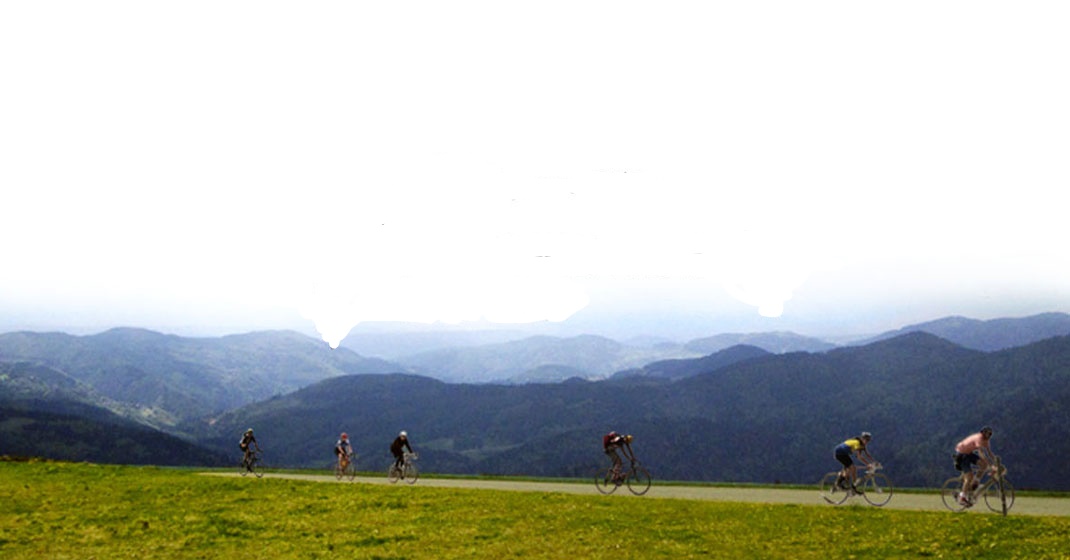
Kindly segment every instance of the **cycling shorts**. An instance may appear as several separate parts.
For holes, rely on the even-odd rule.
[[[958,453],[956,452],[954,456],[954,461],[955,469],[960,472],[968,470],[979,462],[980,456],[976,453]]]
[[[834,458],[838,461],[845,467],[851,467],[854,463],[851,454],[850,447],[845,444],[839,444],[834,450]]]

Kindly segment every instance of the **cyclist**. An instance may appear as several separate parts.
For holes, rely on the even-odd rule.
[[[968,493],[975,488],[977,483],[972,467],[975,465],[982,474],[994,460],[994,455],[990,446],[990,440],[992,436],[992,428],[988,426],[983,426],[980,431],[965,438],[955,446],[954,462],[956,470],[963,473],[963,486],[958,498],[960,504],[966,506],[972,505]]]
[[[339,439],[335,444],[334,451],[338,459],[338,470],[343,472],[349,463],[349,459],[353,452],[347,433],[342,432]]]
[[[255,452],[260,452],[261,450],[255,437],[253,429],[249,428],[244,433],[239,443],[239,446],[243,453],[243,464],[248,465],[251,455],[250,446],[255,447]]]
[[[836,486],[846,489],[848,484],[859,493],[859,489],[854,487],[856,478],[856,465],[852,455],[867,466],[877,461],[868,453],[867,446],[872,438],[872,434],[864,431],[858,436],[846,440],[834,448],[834,458],[843,465],[836,482]]]
[[[406,431],[401,431],[392,443],[390,449],[391,452],[395,459],[394,466],[399,469],[403,466],[404,461],[403,448],[408,449],[409,453],[414,453],[414,452],[409,442]]]
[[[611,459],[615,476],[618,480],[621,474],[622,460],[617,450],[622,450],[625,456],[634,462],[636,458],[630,444],[633,440],[633,435],[622,435],[612,431],[603,436],[603,448],[606,455]]]

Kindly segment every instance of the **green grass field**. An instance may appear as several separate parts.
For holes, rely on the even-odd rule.
[[[887,510],[878,508],[775,505],[544,493],[313,482],[273,478],[208,477],[186,470],[39,462],[35,463],[0,463],[0,558],[99,559],[132,558],[262,558],[266,559],[539,558],[1070,558],[1070,517],[975,515]]]

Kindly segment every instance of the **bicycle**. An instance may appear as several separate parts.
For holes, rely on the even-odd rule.
[[[257,478],[262,478],[264,474],[264,466],[262,458],[262,451],[258,450],[251,450],[240,460],[238,468],[240,475],[244,477],[249,474],[253,474]]]
[[[355,478],[357,473],[355,467],[356,455],[352,453],[349,453],[344,456],[344,460],[336,461],[334,468],[335,474],[338,480],[345,478],[352,482]]]
[[[636,495],[644,495],[649,489],[653,480],[647,468],[641,466],[637,460],[632,460],[629,469],[622,471],[616,464],[604,470],[598,469],[595,475],[595,486],[601,494],[612,494],[620,485],[626,485],[631,492]]]
[[[822,498],[829,504],[840,505],[850,498],[859,495],[872,506],[880,507],[888,503],[893,495],[893,484],[888,476],[877,471],[884,467],[878,463],[868,465],[863,475],[856,479],[853,487],[845,478],[841,480],[841,471],[835,471],[825,474],[819,485]]]
[[[1000,457],[996,456],[993,464],[983,472],[975,473],[973,489],[969,490],[964,504],[958,499],[964,484],[966,473],[950,478],[944,482],[941,488],[941,496],[945,507],[954,512],[960,512],[972,507],[983,496],[986,506],[995,513],[1000,513],[1005,516],[1014,504],[1015,494],[1013,486],[1006,477],[1007,468],[1002,464]],[[970,466],[975,471],[976,467]]]
[[[396,466],[396,461],[391,463],[387,472],[387,478],[390,483],[395,483],[400,479],[411,485],[417,481],[418,477],[418,470],[414,462],[419,456],[415,453],[407,453],[403,454],[403,463],[401,467]]]

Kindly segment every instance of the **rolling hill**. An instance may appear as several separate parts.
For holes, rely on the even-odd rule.
[[[413,375],[365,375],[336,377],[271,401],[251,405],[222,416],[201,443],[226,447],[245,424],[254,425],[276,459],[298,465],[317,465],[329,460],[328,449],[339,431],[348,430],[359,451],[375,466],[387,460],[386,446],[399,429],[409,430],[426,469],[440,472],[582,476],[604,461],[599,449],[600,434],[612,429],[636,434],[638,454],[661,478],[748,482],[811,482],[835,465],[830,451],[837,442],[864,429],[875,433],[873,451],[900,485],[931,486],[951,475],[950,446],[986,423],[996,427],[995,448],[1013,468],[1018,486],[1070,490],[1059,466],[1070,453],[1065,403],[1070,401],[1070,337],[1061,337],[994,353],[977,352],[925,333],[909,333],[893,339],[818,354],[800,353],[766,355],[681,377],[679,381],[651,385],[617,380],[517,386],[451,384]]]
[[[987,320],[979,320],[956,316],[942,318],[937,320],[911,325],[864,340],[856,344],[866,344],[895,337],[912,332],[926,332],[968,348],[985,351],[995,351],[1025,345],[1052,337],[1070,335],[1070,314],[1062,313],[1045,313],[1021,318],[1002,318]]]
[[[401,371],[402,367],[382,360],[365,358],[347,350],[332,350],[317,340],[292,332],[276,331],[212,338],[186,338],[139,329],[122,328],[90,336],[74,336],[57,333],[18,332],[0,335],[0,362],[26,362],[48,367],[66,378],[53,377],[60,386],[74,381],[107,401],[97,404],[121,412],[112,403],[119,403],[140,420],[158,427],[173,428],[184,421],[208,417],[239,406],[289,392],[333,376],[349,374]],[[0,380],[0,388],[7,390],[11,380]]]

